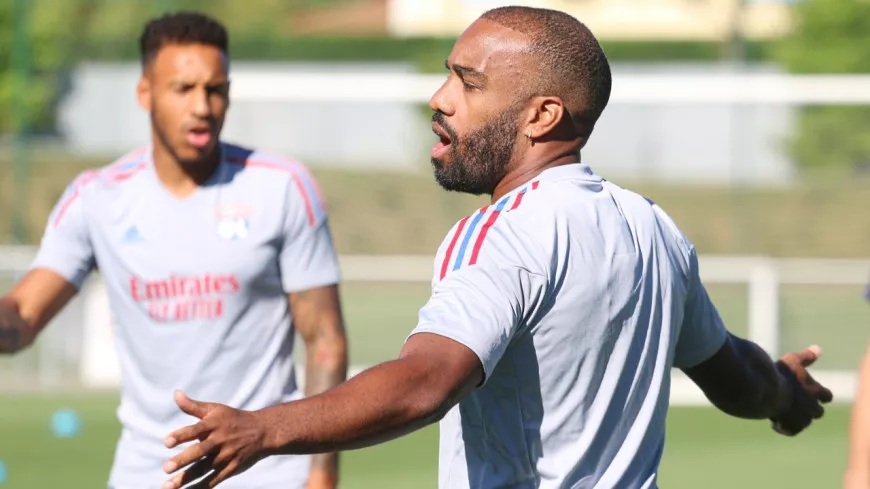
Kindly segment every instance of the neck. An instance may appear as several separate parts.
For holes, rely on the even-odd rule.
[[[155,143],[153,147],[153,159],[155,171],[158,179],[164,187],[173,194],[180,197],[185,197],[196,191],[216,170],[220,162],[221,154],[219,146],[210,154],[195,163],[189,164],[179,161],[161,144]]]
[[[521,163],[507,173],[497,186],[492,195],[491,203],[495,203],[508,193],[521,186],[526,184],[535,178],[547,169],[568,164],[577,163],[580,161],[579,154],[565,154],[552,159],[539,160],[535,162]]]

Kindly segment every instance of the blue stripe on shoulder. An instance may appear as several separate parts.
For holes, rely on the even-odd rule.
[[[313,204],[316,218],[321,219],[325,214],[325,210],[321,202],[315,189],[314,184],[309,177],[308,173],[301,163],[291,161],[275,156],[254,151],[250,156],[283,166],[292,171],[301,181]]]
[[[464,256],[474,231],[476,227],[482,219],[485,214],[486,216],[486,211],[478,212],[468,229],[466,231],[454,264],[453,271],[458,270],[463,264]],[[495,210],[500,212],[503,209],[510,197],[508,196],[503,198],[496,204],[496,208]]]

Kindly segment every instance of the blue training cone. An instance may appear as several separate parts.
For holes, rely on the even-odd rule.
[[[0,461],[0,484],[6,483],[5,482],[7,478],[7,469],[5,463],[2,461]]]
[[[73,410],[64,408],[56,411],[52,417],[51,423],[54,436],[60,438],[71,438],[79,435],[81,431],[81,421],[77,413]]]

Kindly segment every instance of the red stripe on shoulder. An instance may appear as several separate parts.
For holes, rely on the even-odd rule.
[[[73,189],[67,200],[62,205],[54,219],[52,225],[56,228],[59,224],[72,205],[79,197],[81,188],[98,177],[99,173],[95,171],[87,171],[81,175],[73,185]]]
[[[314,196],[316,200],[321,206],[325,208],[325,202],[321,191],[316,180],[308,167],[304,164],[298,161],[292,159],[288,159],[288,163],[305,176],[314,192]]]
[[[120,182],[126,180],[135,175],[144,169],[147,165],[147,161],[144,160],[138,164],[134,167],[129,170],[124,171],[120,172],[107,176],[105,180],[108,182]]]
[[[303,198],[308,221],[310,226],[316,226],[316,220],[312,198],[301,179],[299,174],[294,166],[289,164],[285,165],[273,162],[255,158],[244,158],[232,156],[225,159],[229,163],[240,165],[247,167],[258,167],[279,170],[290,174],[298,189]]]
[[[502,211],[494,210],[482,228],[475,242],[469,262],[469,265],[473,265],[477,263],[480,251],[484,242],[489,229],[493,226],[498,219]],[[515,210],[520,206],[527,191],[524,190],[518,194],[508,211]],[[539,185],[539,181],[533,181],[531,185],[531,190],[536,190]]]
[[[498,210],[494,210],[485,223],[480,232],[474,245],[471,257],[468,265],[472,265],[476,264],[481,248],[490,227],[492,227],[502,212]]]
[[[300,179],[298,175],[293,171],[293,179],[300,193],[303,197],[304,203],[309,224],[312,227],[316,225],[316,220],[314,208],[312,200],[304,184]]]
[[[461,220],[453,236],[446,252],[445,257],[442,264],[440,275],[440,279],[443,280],[446,275],[448,267],[452,254],[460,236],[464,228],[470,217],[470,215]]]
[[[508,211],[516,210],[521,204],[527,192],[526,189],[518,194],[514,202]],[[539,181],[533,181],[531,185],[531,190],[536,190],[539,186]]]
[[[145,156],[149,149],[148,145],[132,152],[128,155],[124,157],[118,162],[113,164],[102,173],[104,180],[108,182],[119,182],[127,179],[138,173],[147,166],[148,160]],[[124,167],[136,161],[138,159],[142,160],[134,166],[126,169]]]
[[[510,209],[510,210],[514,210],[519,207],[522,201],[525,194],[525,192],[522,192],[518,194],[518,195]]]

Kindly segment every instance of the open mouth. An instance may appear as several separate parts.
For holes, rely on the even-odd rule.
[[[432,158],[438,158],[444,155],[447,151],[452,142],[448,132],[433,122],[432,127],[433,132],[440,138],[439,142],[434,145],[431,151]]]
[[[204,148],[211,142],[212,134],[209,127],[204,126],[202,127],[196,127],[189,130],[187,134],[187,142],[192,146],[199,148]]]

